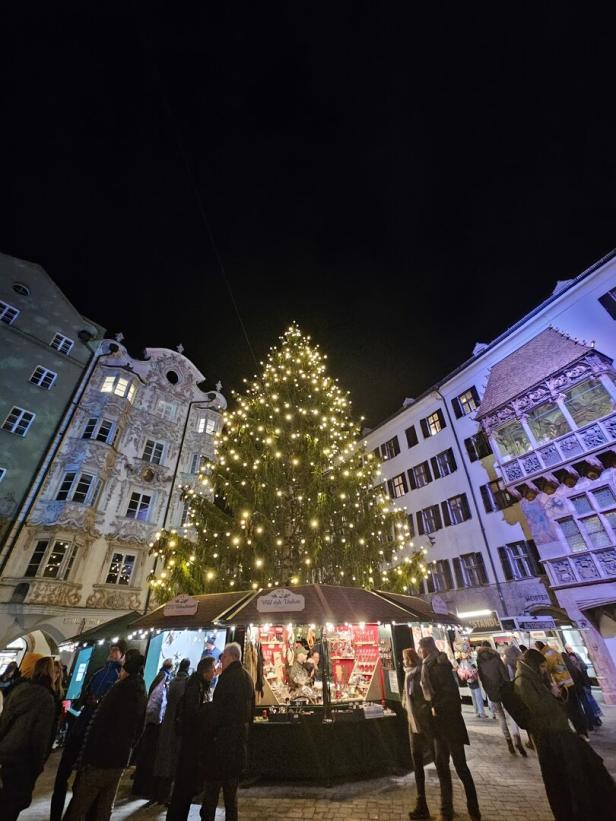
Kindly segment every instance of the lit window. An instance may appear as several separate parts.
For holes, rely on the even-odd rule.
[[[433,471],[435,474],[435,478],[443,477],[452,473],[457,469],[455,458],[451,448],[436,455],[436,456],[433,460]]]
[[[592,379],[577,385],[564,392],[564,403],[577,425],[582,426],[599,418],[608,415],[614,408],[614,403],[609,394],[600,381]]]
[[[11,410],[5,419],[2,425],[2,429],[6,431],[20,436],[25,437],[35,417],[35,414],[15,406]]]
[[[407,493],[408,489],[406,477],[404,474],[399,474],[391,479],[388,483],[390,494],[392,498],[399,498]]]
[[[440,408],[437,411],[425,418],[420,420],[422,431],[424,438],[428,438],[437,434],[445,428],[446,426],[443,414]]]
[[[117,396],[122,397],[128,396],[129,402],[133,401],[136,389],[133,383],[127,377],[113,376],[106,376],[103,380],[100,391],[104,393],[112,393]]]
[[[129,380],[123,377],[118,377],[113,391],[116,396],[124,397],[127,393],[129,385]]]
[[[474,386],[473,386],[458,396],[452,403],[455,415],[458,419],[462,416],[468,415],[476,411],[479,405],[479,397]]]
[[[83,439],[88,439],[103,442],[108,444],[112,443],[114,436],[114,423],[110,420],[104,418],[100,419],[96,418],[89,418],[84,430]]]
[[[59,352],[66,355],[70,352],[74,344],[73,340],[59,333],[56,333],[50,342],[50,346],[55,349]]]
[[[130,585],[135,567],[136,559],[135,554],[114,553],[110,563],[105,584]]]
[[[105,376],[101,388],[101,392],[105,393],[109,393],[113,392],[114,387],[115,383],[115,377],[111,376]]]
[[[422,487],[428,484],[433,480],[430,472],[429,463],[426,461],[412,468],[413,479],[412,484],[413,489]]]
[[[391,459],[398,455],[400,452],[399,442],[396,435],[381,446],[381,455],[383,460]]]
[[[83,504],[92,504],[97,494],[98,486],[94,476],[86,473],[79,474],[76,472],[73,471],[65,473],[56,497],[56,501],[71,501]]]
[[[21,311],[7,303],[0,301],[0,321],[8,325],[11,325],[17,317]]]
[[[53,386],[58,374],[41,366],[37,366],[33,372],[29,380],[32,383],[44,389],[48,390]]]
[[[151,496],[137,492],[133,492],[130,499],[126,514],[128,518],[136,519],[142,521],[147,521],[151,504],[152,498]]]
[[[197,433],[205,433],[211,435],[216,431],[216,421],[214,418],[206,416],[199,416],[197,424]]]
[[[176,412],[176,407],[173,403],[163,400],[159,400],[157,405],[158,413],[164,418],[171,421],[175,418]]]
[[[455,496],[447,500],[446,504],[448,508],[449,516],[451,524],[459,524],[471,518],[471,514],[466,495],[464,493]]]
[[[67,579],[74,564],[78,550],[78,546],[66,541],[58,540],[52,543],[48,540],[40,540],[36,545],[24,575],[28,578],[40,575],[46,578],[51,578],[61,580]]]
[[[547,402],[533,409],[528,415],[527,420],[536,441],[540,444],[554,439],[569,432],[570,426],[556,403]]]
[[[575,519],[572,517],[567,517],[558,521],[558,523],[570,549],[574,552],[579,552],[587,549],[587,545]]]
[[[131,384],[128,391],[128,395],[127,397],[129,402],[132,404],[134,401],[135,396],[136,392],[136,387],[134,383],[131,383]]]
[[[161,463],[164,447],[163,443],[148,439],[145,444],[145,445],[142,457],[144,460],[157,465]]]
[[[494,432],[494,438],[503,457],[513,457],[522,455],[531,450],[532,446],[521,424],[517,420],[507,424]]]
[[[593,547],[597,548],[611,545],[610,544],[610,539],[600,519],[599,515],[595,514],[580,520],[588,536]]]

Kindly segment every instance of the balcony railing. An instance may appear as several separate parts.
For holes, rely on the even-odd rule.
[[[573,461],[580,460],[594,452],[612,444],[616,444],[616,414],[612,414],[575,431],[566,434],[523,455],[509,461],[500,463],[505,484],[510,485],[537,476],[546,471],[552,471]]]
[[[547,567],[552,587],[568,587],[580,584],[595,583],[604,581],[613,581],[616,577],[616,547],[602,548],[584,551],[544,561],[544,565]]]

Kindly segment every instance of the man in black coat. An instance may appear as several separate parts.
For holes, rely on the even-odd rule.
[[[235,642],[226,646],[220,658],[222,670],[214,692],[212,716],[213,736],[213,759],[205,774],[204,799],[201,814],[203,821],[215,821],[216,809],[221,787],[223,791],[226,821],[238,821],[237,793],[240,775],[247,765],[247,748],[248,732],[255,710],[255,694],[252,679],[241,663],[241,646]]]
[[[454,678],[452,666],[444,653],[440,652],[433,638],[424,636],[419,643],[419,652],[423,659],[421,674],[421,686],[426,701],[430,703],[434,724],[435,763],[441,790],[441,816],[444,821],[454,818],[451,774],[449,766],[450,756],[453,761],[456,772],[463,784],[466,796],[468,813],[473,821],[477,821],[481,818],[475,785],[465,758],[464,746],[470,743],[462,714],[459,688]]]

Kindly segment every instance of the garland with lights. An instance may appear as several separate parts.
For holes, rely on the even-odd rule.
[[[411,593],[427,573],[422,551],[412,551],[406,514],[392,505],[382,486],[375,486],[380,469],[377,459],[360,445],[360,427],[351,419],[349,397],[327,373],[326,357],[294,323],[285,333],[277,347],[271,348],[261,374],[248,381],[244,394],[234,394],[235,409],[224,414],[224,429],[216,436],[216,459],[202,468],[197,487],[183,487],[183,498],[188,504],[188,523],[183,533],[165,531],[157,534],[150,551],[162,561],[162,569],[149,580],[159,601],[181,592],[194,593],[293,585],[316,582],[391,589]]]

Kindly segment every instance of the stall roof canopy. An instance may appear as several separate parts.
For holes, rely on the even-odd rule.
[[[234,591],[230,592],[205,594],[192,597],[198,601],[198,607],[196,613],[192,615],[165,616],[164,610],[165,604],[159,607],[150,613],[142,617],[131,626],[135,629],[141,629],[165,627],[170,628],[194,628],[205,627],[221,621],[225,621],[225,616],[245,600],[250,598],[254,595],[254,591]]]
[[[406,610],[409,614],[411,620],[416,620],[427,622],[445,624],[460,624],[461,620],[459,617],[451,613],[438,613],[433,610],[429,603],[418,597],[382,591],[376,591],[377,594],[393,602]]]
[[[133,625],[136,620],[140,618],[142,614],[138,612],[132,611],[91,628],[67,640],[71,642],[95,642],[101,640],[107,640],[117,636],[119,638],[125,637],[126,633]]]

